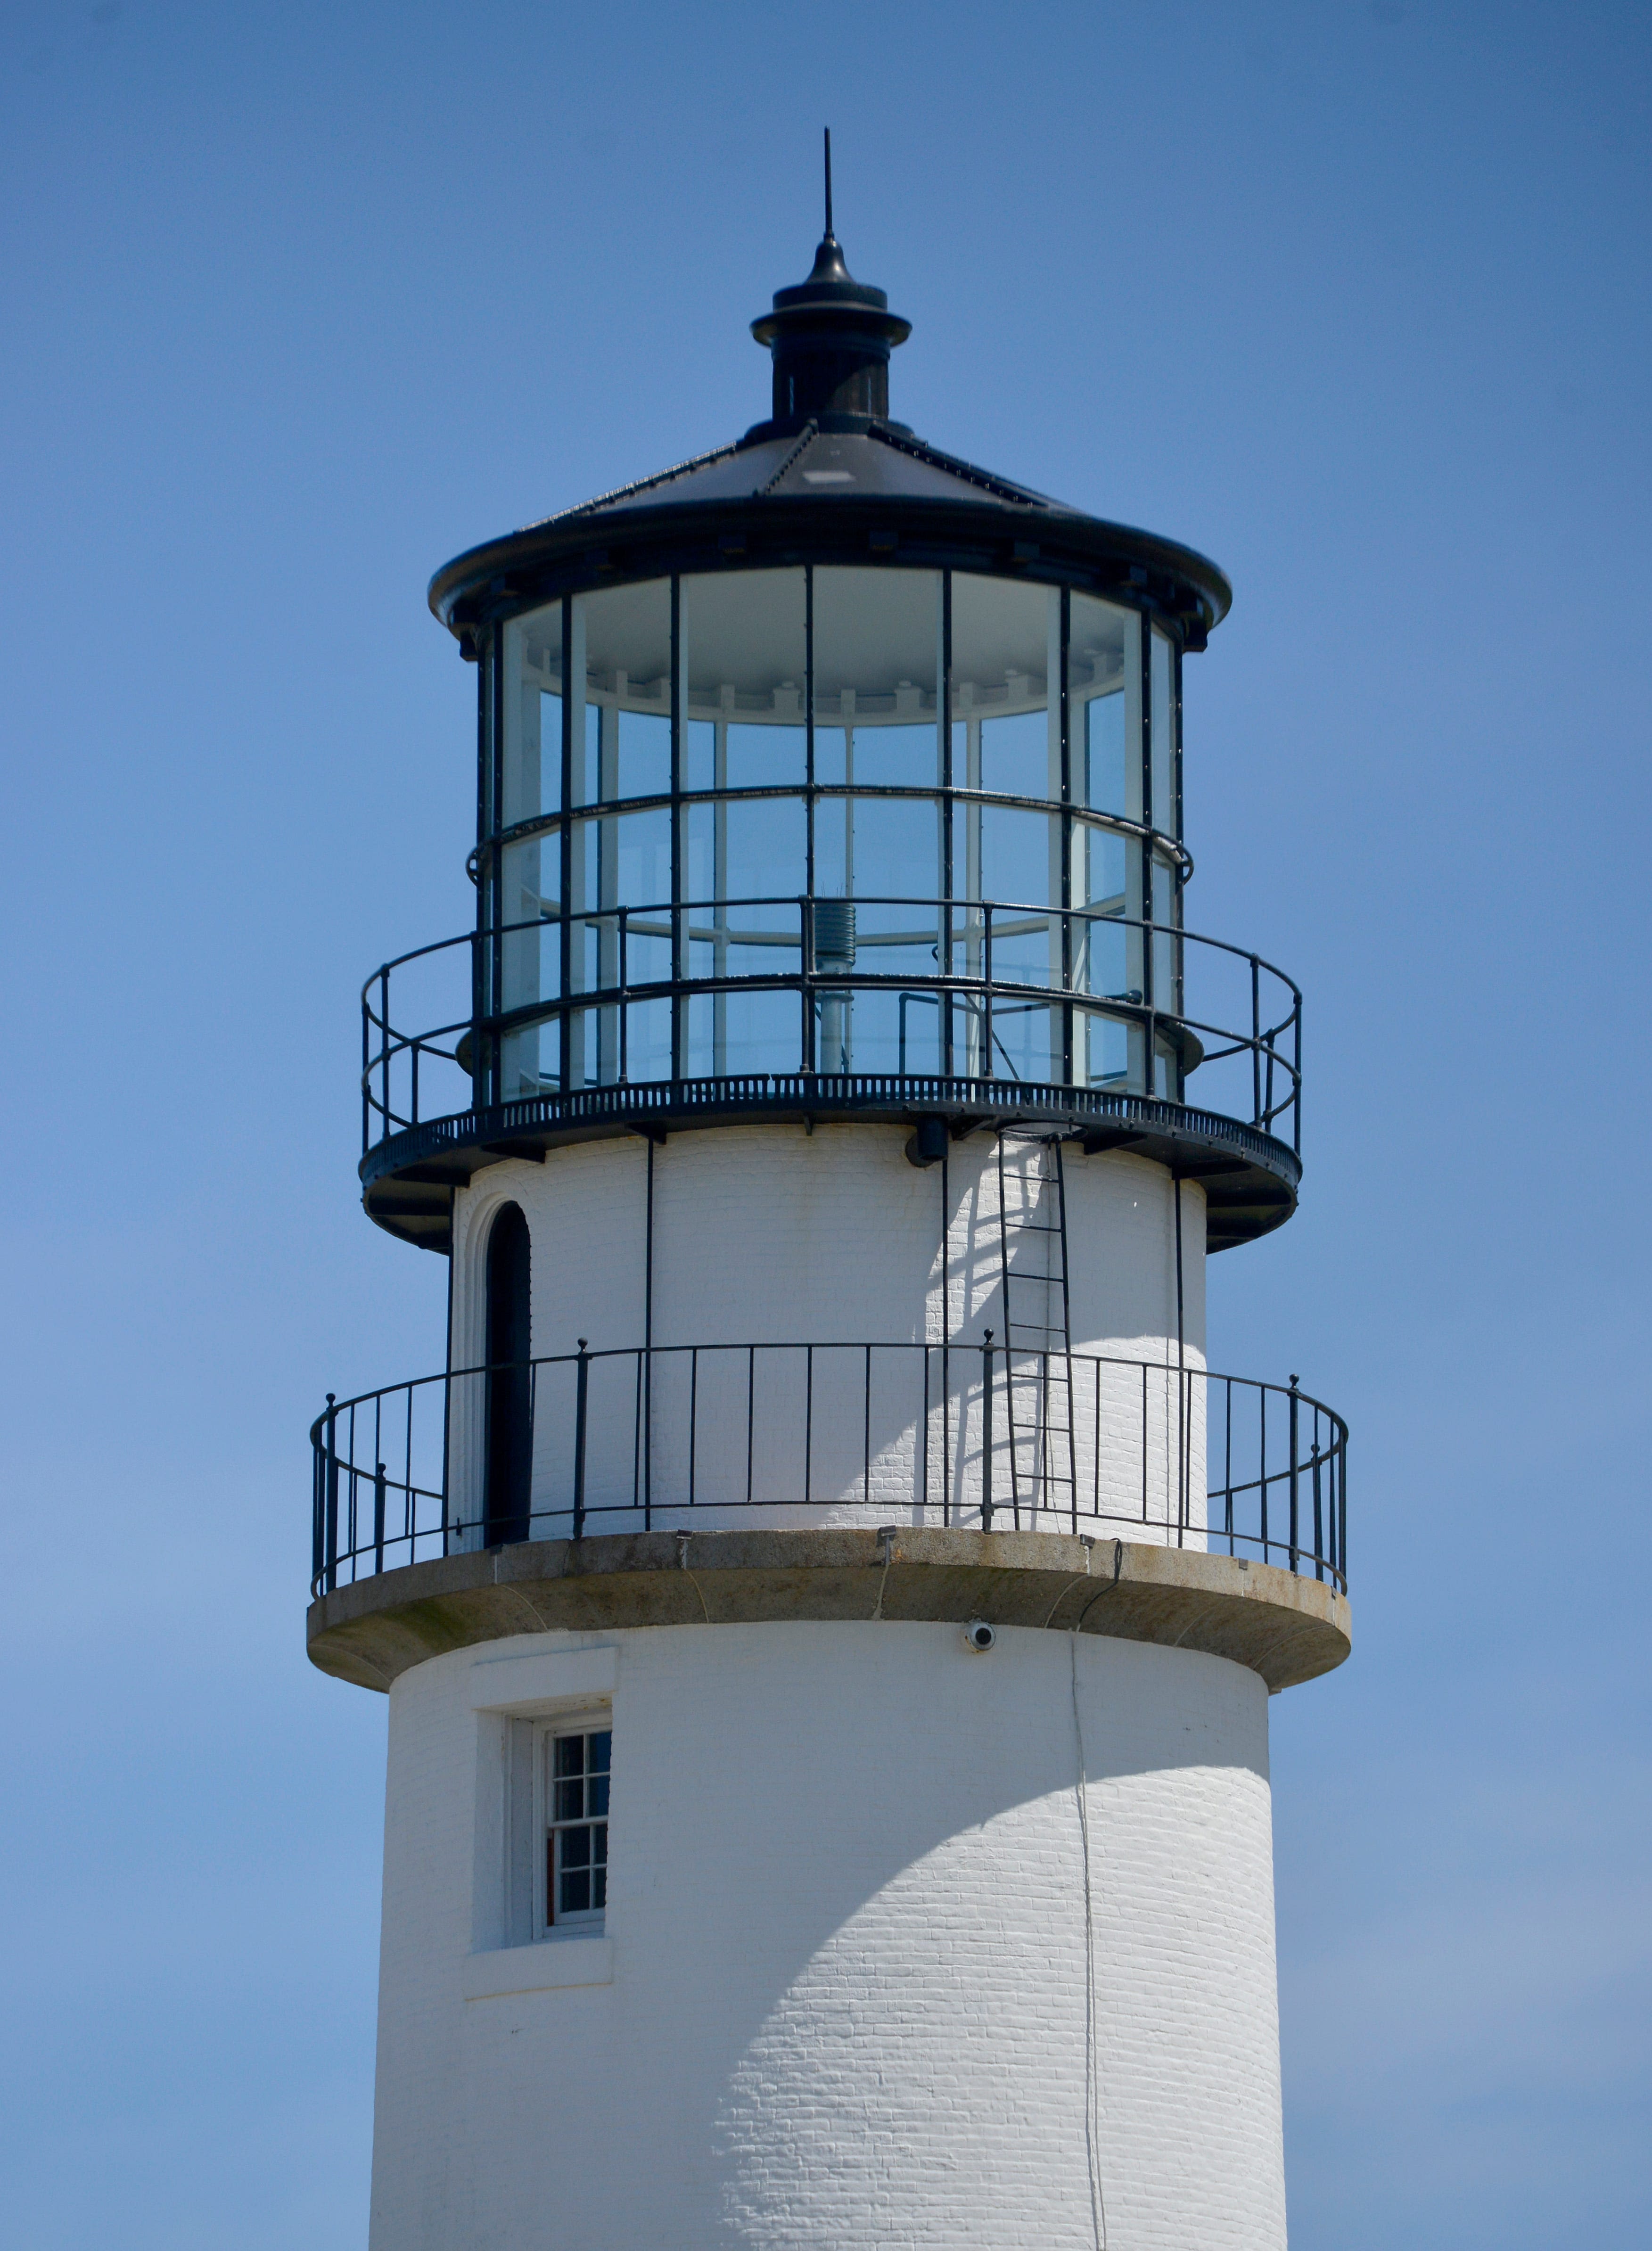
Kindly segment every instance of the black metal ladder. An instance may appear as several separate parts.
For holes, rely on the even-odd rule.
[[[1077,1479],[1071,1361],[1071,1320],[1063,1151],[1059,1136],[1027,1128],[1004,1127],[996,1135],[1000,1269],[1004,1326],[1004,1398],[1014,1525],[1036,1527],[1040,1511],[1076,1520]]]

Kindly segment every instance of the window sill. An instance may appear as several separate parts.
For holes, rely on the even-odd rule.
[[[465,1958],[462,1975],[462,1997],[469,2001],[552,1989],[611,1984],[613,1977],[612,1942],[607,1936],[593,1935],[555,1938],[531,1944],[473,1954]]]

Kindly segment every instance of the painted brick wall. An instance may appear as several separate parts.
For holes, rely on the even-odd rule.
[[[392,1696],[371,2251],[507,2251],[565,2242],[608,2251],[746,2244],[838,2251],[981,2243],[1002,2251],[1079,2251],[1093,2243],[1085,2140],[1084,1891],[1070,1666],[1076,1658],[1087,1770],[1095,1926],[1099,2157],[1111,2243],[1138,2251],[1277,2251],[1284,2244],[1266,1695],[1257,1676],[1212,1656],[1011,1629],[989,1657],[969,1656],[951,1626],[802,1624],[525,1637],[510,1651],[616,1646],[609,1983],[465,2001],[466,1958],[498,1882],[502,1816],[498,1721],[469,1708],[470,1652],[434,1659],[401,1677]]]
[[[917,1353],[878,1357],[868,1429],[864,1360],[851,1352],[819,1352],[807,1377],[802,1359],[765,1354],[753,1375],[743,1354],[712,1348],[767,1340],[950,1342],[978,1353],[985,1327],[1004,1338],[998,1165],[991,1135],[955,1143],[945,1171],[907,1165],[901,1128],[740,1126],[674,1136],[654,1157],[653,1335],[656,1346],[701,1345],[700,1360],[656,1359],[651,1385],[650,1496],[663,1508],[687,1500],[691,1392],[695,1409],[696,1501],[703,1524],[934,1521],[948,1490],[956,1520],[976,1521],[982,1403],[968,1360],[954,1354],[945,1372],[954,1404],[944,1409],[941,1364]],[[481,1174],[455,1211],[454,1365],[474,1368],[486,1354],[482,1285],[488,1229],[503,1201],[522,1205],[533,1238],[533,1350],[542,1355],[635,1347],[645,1335],[648,1148],[636,1137],[564,1148],[543,1164],[508,1161]],[[1067,1155],[1064,1167],[1073,1349],[1173,1368],[1178,1357],[1174,1188],[1164,1167],[1124,1154]],[[1080,1493],[1142,1536],[1165,1536],[1191,1495],[1194,1533],[1203,1522],[1203,1397],[1195,1384],[1181,1413],[1176,1381],[1079,1366],[1073,1392],[1076,1479]],[[628,1513],[642,1452],[635,1362],[599,1358],[591,1372],[587,1506]],[[536,1506],[545,1534],[566,1534],[571,1501],[574,1371],[566,1366],[538,1375]],[[1204,1365],[1204,1195],[1182,1188],[1183,1349],[1188,1367]],[[1054,1243],[1035,1228],[1017,1231],[1011,1247],[1017,1321],[1061,1324],[1059,1292],[1038,1282]],[[481,1379],[455,1389],[453,1488],[466,1521],[479,1517]],[[1038,1154],[1022,1147],[1009,1157],[1010,1205],[1048,1223],[1054,1203],[1025,1177]],[[752,1462],[746,1458],[748,1386],[759,1403]],[[599,1515],[593,1529],[630,1529],[629,1513]],[[809,1423],[808,1490],[802,1482],[804,1417]],[[760,1513],[743,1509],[748,1481]]]

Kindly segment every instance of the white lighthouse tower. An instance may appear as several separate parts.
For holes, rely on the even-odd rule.
[[[364,991],[364,1183],[371,1217],[450,1263],[445,1369],[328,1409],[316,1424],[314,1661],[390,1699],[371,2251],[711,2251],[711,2246],[1269,2251],[1285,2243],[1267,1700],[1347,1654],[1344,1426],[1307,1394],[1206,1368],[1204,1263],[1288,1219],[1299,1183],[1300,996],[1282,973],[1187,925],[1180,679],[1230,600],[1223,574],[1185,547],[1065,508],[941,453],[888,417],[888,357],[908,326],[845,269],[829,211],[813,273],[753,326],[774,355],[773,416],[718,452],[462,555],[436,577],[431,604],[479,671],[476,929],[376,973]]]

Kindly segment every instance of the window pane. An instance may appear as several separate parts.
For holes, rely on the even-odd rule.
[[[593,1733],[588,1738],[588,1766],[593,1772],[607,1772],[611,1763],[611,1730]]]
[[[578,1775],[584,1771],[585,1738],[580,1735],[569,1735],[556,1738],[556,1772],[559,1775]]]
[[[670,786],[670,724],[668,701],[666,710],[650,713],[625,708],[619,711],[619,765],[618,793],[621,796],[648,796],[669,793]]]
[[[1082,833],[1086,904],[1101,911],[1120,914],[1127,912],[1127,863],[1128,848],[1125,838],[1114,832],[1088,828]]]
[[[980,788],[1008,794],[1048,798],[1059,795],[1059,788],[1051,788],[1047,713],[1041,704],[1035,708],[1003,716],[983,717],[980,723]],[[1031,689],[1024,675],[1012,691],[1024,696]]]
[[[503,925],[537,919],[542,911],[557,911],[561,864],[561,839],[559,832],[543,832],[504,847],[502,855],[502,877],[499,898],[501,921]]]
[[[1049,687],[1059,660],[1060,602],[1055,589],[954,573],[951,582],[952,782],[961,789],[1053,799],[1059,795],[1059,712],[1052,710]],[[952,821],[954,897],[1040,908],[1059,898],[1060,871],[1049,815],[964,800],[954,805]],[[1059,957],[1059,935],[1052,945],[1047,923],[1013,933],[994,918],[993,973],[1045,983]],[[1049,1076],[1048,1035],[1044,1010],[1014,1033],[1020,1048],[1017,1071],[1043,1079]],[[997,1071],[1010,1067],[1002,1048],[1014,1020],[995,1027],[990,1060],[984,1048],[984,1024],[968,1033],[969,1069]],[[964,959],[955,966],[973,975],[984,970],[983,926],[963,930]]]
[[[939,813],[934,800],[857,798],[820,800],[816,814],[816,890],[818,897],[940,897]]]
[[[593,1776],[588,1782],[588,1804],[587,1810],[593,1816],[606,1816],[608,1810],[609,1796],[609,1777],[605,1773]]]
[[[691,805],[686,814],[687,896],[697,902],[750,898],[795,899],[804,891],[806,875],[806,816],[802,799],[787,797]]]
[[[1173,648],[1168,636],[1156,627],[1152,629],[1150,661],[1152,826],[1163,833],[1176,834],[1177,821],[1173,785],[1172,754],[1175,723]]]
[[[1057,721],[1049,708],[1048,686],[1059,648],[1059,597],[1052,589],[954,573],[952,581],[952,703],[954,725],[962,734],[961,753],[954,738],[954,786],[1052,798],[1059,795],[1059,755]]]
[[[689,1003],[686,1068],[691,1076],[719,1076],[753,1072],[794,1072],[801,1069],[802,1051],[802,1007],[795,991],[759,990],[696,996]],[[731,948],[731,974],[746,967]],[[796,975],[798,955],[793,952],[788,974]]]
[[[496,824],[502,828],[559,807],[561,773],[561,701],[563,687],[562,604],[559,601],[507,623],[503,635],[503,794]]]
[[[992,1013],[991,1060],[984,1075],[1047,1084],[1059,1077],[1061,1043],[1060,1013],[1048,1005],[995,1000]]]
[[[992,806],[960,807],[954,821],[955,896],[1041,906],[1051,903],[1052,835],[1059,832],[1051,817],[1018,808]]]
[[[592,1833],[589,1826],[579,1825],[564,1829],[559,1834],[559,1846],[563,1867],[565,1871],[590,1865]]]
[[[625,1011],[627,1046],[622,1063],[627,1079],[634,1083],[669,1079],[672,1073],[671,1002],[663,996],[651,1000],[628,1003]],[[642,979],[644,973],[632,959],[628,961],[628,976],[635,981]]]
[[[670,785],[670,581],[661,579],[578,597],[573,604],[573,693],[584,696],[584,724],[576,710],[575,739],[586,747],[583,801],[610,801],[617,797],[663,793]],[[594,744],[596,772],[590,771]]]
[[[787,702],[778,706],[775,722],[760,724],[731,721],[726,729],[726,786],[732,789],[803,784],[806,779],[806,731],[802,725],[787,724],[783,714],[796,708],[802,692],[788,683],[783,692]]]
[[[715,724],[708,720],[690,718],[684,731],[685,751],[684,775],[684,786],[690,791],[709,790],[716,786],[718,731]]]
[[[710,781],[702,779],[707,743],[702,735],[694,750],[697,786],[741,787],[805,781],[806,767],[803,701],[806,651],[804,573],[801,571],[736,571],[685,578],[681,583],[681,661],[687,682],[688,719],[711,728]]]
[[[939,779],[939,672],[941,641],[941,579],[938,573],[888,568],[822,568],[814,578],[814,684],[817,779],[836,782],[870,781],[887,786],[934,787]]]
[[[1130,1082],[1131,1029],[1128,1022],[1080,1011],[1074,1035],[1083,1040],[1087,1049],[1087,1070],[1080,1073],[1091,1086],[1123,1090]]]
[[[591,1881],[588,1869],[565,1870],[560,1880],[559,1911],[564,1915],[588,1912],[591,1905]]]
[[[586,1811],[584,1801],[585,1783],[581,1777],[575,1776],[558,1779],[555,1790],[553,1818],[559,1821],[577,1820],[582,1818]]]
[[[671,837],[670,807],[661,806],[641,812],[576,821],[573,828],[574,911],[604,911],[621,905],[670,908],[670,898]]]
[[[1137,613],[1075,593],[1070,605],[1068,687],[1075,792],[1090,807],[1134,820],[1142,819],[1141,720],[1141,620]]]

